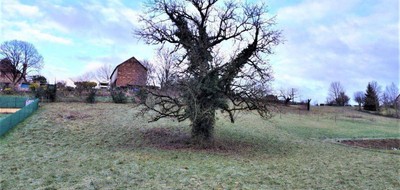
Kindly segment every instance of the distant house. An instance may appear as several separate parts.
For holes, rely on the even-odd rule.
[[[270,102],[278,102],[279,100],[277,96],[275,95],[268,95],[265,97],[265,101],[266,100]]]
[[[116,67],[112,73],[110,79],[110,86],[113,87],[119,87],[138,86],[146,86],[147,77],[147,73],[148,69],[134,57],[133,57],[116,66]]]
[[[0,66],[0,84],[4,85],[2,86],[7,86],[7,87],[9,86],[11,82],[9,78],[8,78],[6,74],[8,73],[2,69],[1,64]]]
[[[107,82],[99,82],[98,85],[99,88],[102,89],[108,89],[109,87],[109,83]]]
[[[11,87],[12,83],[12,81],[13,73],[16,72],[18,73],[18,77],[20,76],[20,72],[16,70],[14,65],[6,58],[5,58],[0,61],[0,87]],[[24,79],[19,82],[21,83],[16,84],[16,86],[18,86],[22,83],[21,82],[26,82],[25,78],[22,78]]]

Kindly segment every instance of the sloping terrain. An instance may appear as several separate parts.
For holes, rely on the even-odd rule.
[[[215,141],[205,146],[190,145],[190,130],[187,122],[178,123],[172,120],[162,120],[149,124],[146,118],[139,115],[141,109],[131,104],[122,104],[101,103],[95,104],[73,103],[53,103],[43,105],[36,113],[0,139],[0,189],[192,189],[382,189],[398,189],[400,185],[398,176],[400,153],[394,150],[378,150],[354,148],[323,141],[324,139],[347,138],[399,138],[399,120],[375,116],[355,111],[350,108],[313,108],[312,113],[291,108],[287,108],[270,120],[264,120],[251,113],[245,113],[238,115],[234,124],[228,122],[226,117],[219,114],[215,131]]]

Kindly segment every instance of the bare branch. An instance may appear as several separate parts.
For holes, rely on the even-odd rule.
[[[41,69],[43,65],[43,58],[37,51],[35,47],[31,44],[27,42],[15,40],[7,41],[1,44],[0,49],[0,53],[3,58],[1,59],[6,59],[9,64],[8,67],[9,67],[8,71],[12,71],[6,73],[7,76],[11,81],[14,85],[22,81],[22,79],[26,80],[27,74],[33,71],[37,71]]]
[[[235,1],[226,1],[220,4],[215,0],[190,0],[184,1],[162,0],[152,0],[145,15],[140,18],[145,26],[135,33],[144,39],[146,43],[160,45],[170,53],[161,56],[164,67],[159,78],[160,81],[168,81],[171,66],[179,68],[178,72],[173,72],[174,84],[171,88],[163,88],[156,90],[148,90],[154,102],[147,105],[147,109],[154,111],[156,115],[155,120],[167,117],[174,117],[181,121],[189,118],[192,123],[192,133],[195,137],[200,134],[205,138],[209,138],[215,122],[215,110],[220,109],[227,112],[232,123],[236,112],[244,110],[257,111],[259,115],[265,118],[271,117],[270,104],[267,99],[272,74],[271,69],[265,57],[273,53],[272,48],[280,43],[281,33],[271,27],[276,23],[274,18],[267,19],[267,11],[264,5],[258,5],[242,4]],[[168,57],[173,55],[177,57],[172,65]],[[227,45],[233,47],[228,50],[224,49]],[[173,46],[173,50],[167,48]]]

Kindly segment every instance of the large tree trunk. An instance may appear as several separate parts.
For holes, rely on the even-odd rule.
[[[199,141],[197,142],[205,143],[211,141],[213,137],[213,132],[215,121],[215,110],[206,108],[206,109],[203,108],[202,110],[198,110],[200,113],[200,115],[196,117],[192,121],[192,137],[194,141]]]
[[[188,105],[188,109],[190,116],[192,131],[192,139],[197,143],[206,143],[210,141],[213,137],[213,132],[215,121],[215,114],[216,110],[215,103],[215,97],[203,90],[198,96],[194,96],[193,99],[189,100]]]
[[[188,110],[190,114],[191,125],[192,129],[192,138],[195,143],[206,144],[212,140],[213,136],[213,131],[215,123],[215,119],[216,109],[218,106],[218,95],[216,92],[218,88],[217,86],[217,75],[210,74],[203,78],[195,80],[193,81],[201,81],[200,86],[195,87],[195,82],[193,83],[192,90],[198,93],[193,94],[188,98],[189,102],[187,102],[188,106]]]

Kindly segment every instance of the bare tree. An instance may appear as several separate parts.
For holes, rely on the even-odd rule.
[[[109,82],[111,75],[115,67],[114,65],[110,64],[103,64],[102,66],[95,70],[93,74],[97,81],[100,82]]]
[[[147,69],[147,75],[146,84],[151,86],[155,86],[157,85],[156,74],[156,68],[154,64],[147,59],[144,59],[139,62]]]
[[[5,72],[6,76],[11,82],[13,86],[22,81],[26,79],[27,74],[33,71],[38,71],[42,68],[43,64],[43,58],[36,49],[33,44],[23,41],[13,40],[11,41],[6,41],[0,45],[0,53],[2,56],[2,67],[7,67],[7,72]]]
[[[342,86],[340,82],[332,82],[330,85],[328,99],[327,97],[328,104],[335,104],[340,106],[344,106],[348,103],[350,99],[345,93],[344,87]]]
[[[78,76],[74,78],[69,79],[75,83],[76,82],[91,81],[96,79],[95,74],[94,72],[85,72],[87,73],[83,73],[83,74]]]
[[[364,92],[360,91],[358,91],[354,93],[354,100],[358,103],[359,109],[360,111],[361,109],[361,105],[363,104],[365,97],[365,96]]]
[[[298,89],[294,88],[290,88],[288,89],[281,89],[279,92],[279,97],[283,98],[284,99],[284,103],[285,105],[289,105],[290,101],[294,102],[294,99],[298,97]]]
[[[390,85],[386,86],[385,90],[382,96],[382,101],[383,105],[385,108],[388,114],[392,114],[391,108],[394,108],[396,111],[397,114],[396,98],[399,96],[399,90],[397,86],[393,83]]]
[[[399,94],[399,90],[397,86],[393,83],[391,83],[391,85],[386,86],[385,90],[382,97],[383,104],[388,107],[394,107],[395,102],[397,97]]]
[[[176,74],[177,76],[178,69],[176,65],[178,64],[178,58],[175,54],[171,53],[172,49],[161,49],[158,51],[157,58],[156,77],[160,85],[161,89],[164,89],[172,86],[172,85],[176,79]]]
[[[274,18],[269,19],[264,5],[241,4],[235,1],[227,1],[217,4],[217,0],[189,0],[185,1],[159,0],[151,0],[146,13],[141,16],[141,20],[144,24],[143,28],[137,30],[136,34],[150,44],[174,47],[170,54],[177,54],[178,60],[177,65],[182,69],[177,75],[177,84],[174,92],[150,91],[154,98],[155,106],[147,106],[158,114],[152,119],[156,120],[166,117],[174,117],[181,121],[189,119],[191,123],[193,140],[207,141],[212,138],[215,121],[215,114],[217,109],[221,109],[230,116],[232,123],[234,119],[234,112],[242,110],[257,110],[262,117],[267,118],[271,115],[268,106],[268,102],[263,101],[262,93],[259,93],[260,85],[268,86],[272,76],[271,70],[266,58],[267,55],[272,54],[272,47],[279,44],[281,33],[272,27],[275,23]],[[217,50],[229,46],[229,51],[225,51],[227,59],[221,59]]]
[[[328,98],[331,102],[335,102],[336,104],[336,100],[339,99],[340,93],[344,91],[344,89],[340,82],[332,82],[330,85],[329,91],[329,95]]]

